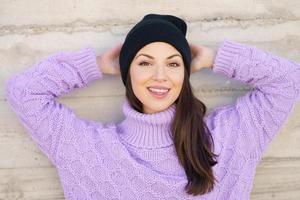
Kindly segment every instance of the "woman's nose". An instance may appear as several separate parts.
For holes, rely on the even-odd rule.
[[[161,65],[156,67],[154,76],[156,80],[165,80],[166,78],[166,74],[164,66]]]

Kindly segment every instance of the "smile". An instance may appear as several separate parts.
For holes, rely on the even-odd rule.
[[[166,97],[170,90],[170,89],[157,88],[147,87],[148,90],[153,97],[161,99],[162,98]]]

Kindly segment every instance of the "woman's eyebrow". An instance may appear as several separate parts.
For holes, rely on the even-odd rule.
[[[137,56],[136,56],[135,60],[136,59],[140,56],[145,56],[151,59],[153,59],[155,58],[151,56],[146,54],[140,54]],[[174,54],[166,58],[169,59],[170,59],[176,56],[182,57],[182,56],[178,54]]]

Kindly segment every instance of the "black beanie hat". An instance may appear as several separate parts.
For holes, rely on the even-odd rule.
[[[159,41],[165,42],[170,44],[176,48],[180,53],[182,55],[185,67],[187,71],[188,76],[190,76],[191,51],[188,42],[185,38],[187,29],[187,25],[184,20],[172,15],[152,14],[148,14],[143,17],[143,19],[139,22],[131,29],[127,35],[123,44],[120,51],[119,61],[121,74],[123,83],[126,87],[126,80],[130,65],[137,52],[144,46],[152,42]]]

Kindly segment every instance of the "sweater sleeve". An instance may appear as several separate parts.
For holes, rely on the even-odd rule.
[[[29,68],[21,72],[10,77],[5,84],[5,94],[8,102],[22,124],[28,131],[33,140],[37,143],[42,152],[47,156],[54,165],[56,164],[56,152],[62,137],[67,141],[70,136],[70,131],[75,127],[79,127],[84,128],[87,124],[85,120],[81,119],[75,114],[73,110],[57,101],[56,98],[73,90],[87,85],[91,82],[102,77],[102,73],[97,65],[95,53],[91,47],[86,47],[73,52],[64,51],[53,54],[46,58],[34,64]],[[78,128],[76,131],[81,132]]]
[[[213,66],[213,72],[219,73],[234,79],[253,86],[253,90],[249,91],[245,95],[238,97],[234,104],[222,106],[215,109],[212,114],[215,118],[215,123],[219,123],[223,126],[220,131],[225,131],[227,135],[223,146],[226,145],[230,148],[235,148],[239,145],[239,151],[244,148],[246,153],[258,160],[260,159],[267,146],[285,122],[289,114],[292,110],[299,97],[300,87],[300,65],[293,61],[277,56],[273,55],[269,52],[257,48],[253,46],[239,43],[225,39],[221,44],[216,55]],[[223,127],[231,127],[227,129]]]

